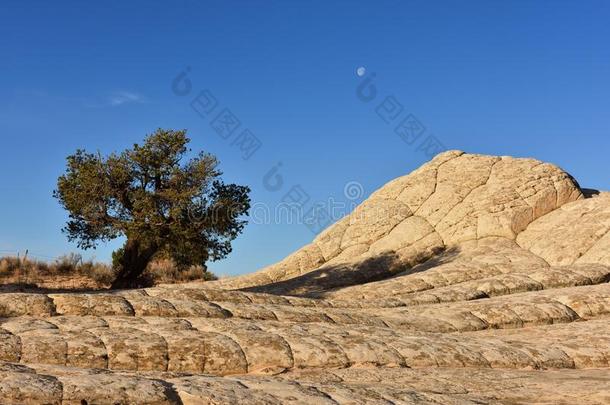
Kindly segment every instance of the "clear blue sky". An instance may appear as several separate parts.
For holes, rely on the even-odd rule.
[[[188,129],[195,148],[209,151],[220,157],[226,180],[252,186],[253,201],[275,205],[292,185],[300,184],[314,202],[328,199],[345,200],[344,187],[350,180],[362,184],[366,196],[392,178],[408,173],[428,159],[417,145],[431,134],[447,148],[490,154],[532,156],[559,164],[575,176],[583,186],[610,189],[608,158],[610,154],[610,3],[603,1],[425,1],[112,1],[95,4],[77,1],[51,2],[3,1],[0,11],[0,251],[29,250],[40,256],[53,257],[75,249],[60,231],[67,217],[51,195],[66,156],[79,147],[106,153],[130,146],[158,127]],[[247,273],[276,260],[311,240],[314,235],[304,224],[248,225],[229,258],[210,267],[219,274]],[[238,131],[249,128],[263,146],[245,161],[238,146],[218,135],[209,124],[213,118],[200,117],[188,104],[205,88],[218,100],[218,109],[229,108],[242,123]],[[412,113],[427,130],[412,146],[394,132],[397,122],[385,123],[374,110],[389,95],[404,107],[397,121]],[[377,98],[367,104],[356,96],[356,87],[374,72]],[[263,176],[279,161],[284,185],[278,192],[263,186]],[[172,79],[188,67],[192,90],[186,97],[172,92]],[[106,261],[118,243],[100,246],[93,254]],[[365,67],[364,78],[356,74],[358,67]],[[387,105],[385,119],[395,118]]]

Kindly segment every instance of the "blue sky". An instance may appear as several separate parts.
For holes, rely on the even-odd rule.
[[[306,207],[318,201],[357,202],[392,178],[408,173],[429,159],[420,144],[431,139],[447,148],[479,153],[535,157],[561,165],[587,187],[609,189],[608,160],[610,149],[610,23],[610,3],[602,1],[522,1],[500,2],[478,1],[185,1],[33,2],[5,1],[0,8],[0,251],[29,250],[43,259],[76,250],[60,231],[67,216],[51,196],[57,177],[64,171],[65,157],[79,147],[106,153],[128,147],[159,127],[188,129],[195,147],[218,155],[227,181],[251,185],[253,202],[275,206],[295,184],[310,196]],[[249,224],[228,259],[210,265],[217,274],[248,273],[283,257],[312,239],[315,233],[303,224]],[[242,124],[227,140],[217,134],[210,122],[227,107]],[[217,109],[203,118],[189,104],[205,89],[217,100]],[[248,159],[244,159],[237,136],[248,128],[262,146]],[[407,142],[394,132],[398,124],[411,115],[417,120],[417,133]],[[355,89],[374,72],[376,99],[365,103]],[[181,97],[172,90],[173,79],[187,68],[192,90]],[[283,185],[276,192],[264,183],[265,175],[278,163]],[[107,261],[119,242],[103,245],[88,254]],[[365,195],[347,199],[343,190],[349,182],[357,182]]]

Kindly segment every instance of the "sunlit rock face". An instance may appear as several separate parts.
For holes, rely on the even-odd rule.
[[[610,194],[586,192],[561,168],[535,160],[477,155],[451,151],[439,155],[420,168],[383,186],[350,214],[320,234],[312,242],[280,262],[253,274],[211,282],[102,293],[0,293],[0,403],[96,404],[133,403],[169,404],[300,403],[330,404],[533,403],[610,403]]]
[[[553,221],[560,221],[571,215],[574,227],[578,226],[580,210],[591,210],[590,222],[596,222],[597,214],[603,216],[604,207],[608,208],[607,197],[596,199],[594,203],[584,201],[584,196],[575,180],[557,166],[532,159],[525,159],[467,154],[460,151],[450,151],[442,154],[408,175],[393,180],[375,192],[349,215],[328,228],[309,244],[278,263],[254,274],[221,281],[217,285],[229,288],[255,288],[252,290],[284,294],[309,294],[386,278],[404,272],[412,271],[416,266],[445,253],[472,249],[472,246],[488,246],[488,250],[493,251],[496,247],[510,245],[514,251],[510,255],[522,256],[521,248],[536,253],[543,262],[543,256],[529,248],[531,239],[539,240],[539,234],[547,229],[557,229]],[[576,256],[579,247],[597,243],[597,234],[608,230],[608,218],[601,224],[581,224],[582,240],[592,233],[589,241],[576,241],[572,251]],[[555,244],[550,240],[540,249],[551,251],[562,248],[557,243],[562,236],[557,235]],[[566,214],[555,219],[557,209],[565,206]],[[573,264],[567,260],[556,264]],[[475,256],[482,255],[482,247]]]

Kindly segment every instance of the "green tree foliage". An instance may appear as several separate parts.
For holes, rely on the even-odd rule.
[[[146,138],[142,145],[137,144],[119,154],[114,153],[106,157],[81,150],[67,157],[67,170],[59,179],[54,195],[69,213],[69,220],[63,230],[70,241],[76,241],[79,247],[85,249],[94,248],[98,242],[111,240],[121,236],[126,238],[125,245],[113,255],[117,273],[113,288],[123,288],[137,286],[139,277],[153,258],[161,256],[173,259],[179,265],[200,265],[223,258],[231,251],[231,241],[239,235],[247,222],[244,218],[250,208],[249,187],[232,184],[224,184],[217,169],[218,161],[213,155],[202,153],[189,158],[187,131],[158,130]]]

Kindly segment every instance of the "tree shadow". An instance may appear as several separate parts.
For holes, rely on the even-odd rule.
[[[266,293],[280,295],[305,296],[309,297],[322,298],[330,291],[350,286],[359,285],[425,271],[434,267],[453,261],[459,254],[459,248],[453,248],[440,250],[427,255],[423,254],[413,260],[406,262],[399,257],[395,252],[391,251],[359,261],[347,262],[334,265],[324,265],[317,269],[290,279],[253,287],[245,288],[241,291]]]
[[[419,263],[392,277],[397,277],[423,272],[435,267],[452,262],[458,257],[462,250],[457,246],[453,246],[448,248],[443,249],[443,251],[438,253]]]
[[[590,189],[584,188],[580,190],[582,191],[582,192],[586,199],[587,198],[591,198],[599,195],[600,193],[600,191],[595,189]]]

